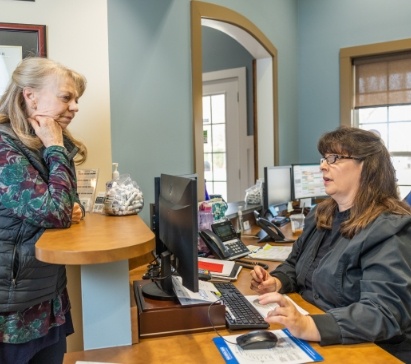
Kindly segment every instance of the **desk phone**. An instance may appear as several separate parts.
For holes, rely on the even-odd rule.
[[[286,238],[280,229],[274,224],[268,220],[261,217],[258,211],[254,211],[254,214],[257,225],[261,227],[261,231],[257,235],[259,239],[258,243],[269,241],[279,242],[283,242],[287,243],[289,242],[293,242],[293,240],[286,239]]]
[[[234,260],[248,255],[250,252],[244,243],[238,238],[235,230],[230,220],[211,224],[212,231],[207,229],[199,232],[200,236],[216,257],[223,260]]]

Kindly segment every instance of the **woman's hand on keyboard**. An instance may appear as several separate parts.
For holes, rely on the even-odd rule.
[[[259,296],[259,304],[265,305],[275,303],[279,304],[271,311],[269,311],[265,320],[270,323],[277,323],[286,327],[295,337],[310,341],[320,341],[321,338],[318,330],[311,316],[305,315],[299,312],[294,304],[290,300],[286,299],[283,295],[276,292],[268,293]]]
[[[278,292],[281,288],[281,282],[276,278],[271,276],[268,271],[267,271],[260,266],[256,265],[252,271],[251,269],[251,283],[250,288],[260,294],[271,292]]]

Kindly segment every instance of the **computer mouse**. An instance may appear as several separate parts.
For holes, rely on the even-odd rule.
[[[244,350],[268,349],[275,347],[277,343],[278,339],[276,335],[270,331],[264,330],[255,330],[248,333],[238,336],[236,340],[238,345]]]

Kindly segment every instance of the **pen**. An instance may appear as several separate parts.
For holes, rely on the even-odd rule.
[[[226,305],[225,309],[226,307],[226,312],[228,313],[232,320],[233,321],[235,322],[236,320],[236,318],[228,307]]]
[[[268,269],[269,267],[267,264],[259,262],[255,262],[255,264],[260,266],[264,268],[264,269]]]
[[[245,268],[252,269],[254,268],[254,265],[250,263],[241,261],[235,261],[235,263]]]
[[[253,265],[258,265],[264,268],[264,269],[268,269],[269,268],[267,264],[259,262],[252,261],[240,260],[236,260],[234,261],[241,265],[244,264],[244,266],[248,266],[250,265],[255,266]]]

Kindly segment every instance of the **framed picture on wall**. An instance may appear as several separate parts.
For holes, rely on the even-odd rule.
[[[46,26],[44,25],[25,24],[7,23],[0,23],[0,46],[21,46],[23,51],[23,58],[30,56],[38,56],[45,57],[47,56],[46,47]]]
[[[37,56],[46,57],[46,26],[44,25],[21,24],[7,23],[0,23],[0,95],[2,95],[6,88],[13,71],[19,62],[24,58],[30,56]]]

